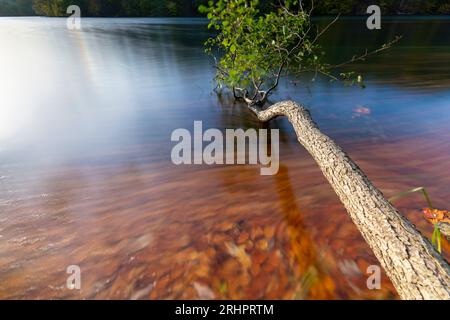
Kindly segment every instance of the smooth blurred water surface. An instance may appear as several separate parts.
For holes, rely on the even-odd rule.
[[[330,260],[319,274],[324,290],[312,291],[310,298],[368,298],[363,273],[350,280],[346,260],[353,261],[362,272],[367,261],[374,263],[374,259],[312,161],[297,143],[292,129],[285,119],[276,119],[268,126],[281,129],[282,170],[280,175],[270,180],[244,168],[174,167],[170,161],[170,133],[177,128],[192,129],[194,120],[202,120],[204,128],[262,127],[242,105],[234,104],[226,94],[218,96],[212,92],[214,68],[202,45],[210,34],[203,19],[82,19],[82,31],[68,31],[65,19],[33,18],[0,18],[0,270],[0,297],[79,297],[56,288],[65,281],[59,272],[68,264],[81,263],[89,272],[87,283],[92,285],[81,296],[126,298],[141,290],[143,280],[164,283],[144,291],[153,298],[197,298],[193,285],[199,276],[219,298],[299,298],[297,282],[283,282],[296,277],[295,264],[302,270],[322,270],[318,261],[329,252]],[[315,82],[301,81],[296,85],[285,79],[271,100],[293,99],[308,106],[321,128],[354,155],[383,190],[390,194],[415,186],[428,185],[437,203],[444,205],[450,191],[449,163],[450,77],[450,17],[435,18],[385,18],[380,32],[367,30],[364,19],[342,19],[322,41],[330,60],[338,62],[402,35],[401,42],[388,51],[351,68],[365,76],[367,88],[350,87],[318,78]],[[253,255],[253,236],[260,227],[268,237],[270,260],[279,259],[277,273],[262,263],[265,274],[252,273],[245,280],[220,270],[221,266],[236,270],[223,252],[217,254],[234,235],[226,233],[228,220],[240,228],[239,241],[250,233],[247,253]],[[247,289],[224,292],[216,288],[225,280],[232,288],[233,280]],[[184,287],[160,279],[181,271]],[[409,210],[421,209],[421,199],[416,198],[403,207]],[[394,293],[385,279],[387,288],[384,297]],[[261,261],[256,253],[252,261]],[[197,263],[190,267],[189,258]],[[269,228],[278,225],[276,232]]]
[[[204,54],[202,44],[209,34],[202,19],[83,19],[82,31],[68,31],[64,19],[28,18],[0,18],[1,57],[0,62],[1,118],[0,134],[3,158],[19,151],[18,159],[31,156],[35,160],[41,159],[63,161],[89,157],[91,148],[109,146],[119,148],[124,145],[149,141],[166,146],[168,133],[176,128],[189,126],[193,120],[202,120],[211,126],[227,127],[239,124],[240,119],[224,118],[212,90],[213,71],[211,58]],[[450,74],[450,19],[397,19],[384,19],[382,31],[371,31],[365,28],[364,19],[345,19],[337,24],[322,41],[330,61],[343,61],[367,48],[374,48],[398,35],[404,37],[398,45],[381,55],[367,60],[364,64],[354,65],[351,69],[364,75],[368,86],[364,90],[354,87],[350,88],[320,78],[313,83],[307,78],[296,86],[284,83],[272,100],[291,98],[305,104],[311,109],[316,120],[327,131],[336,135],[345,134],[350,139],[361,137],[384,138],[388,136],[423,132],[444,124],[449,120]],[[224,108],[232,104],[229,100],[221,103]]]

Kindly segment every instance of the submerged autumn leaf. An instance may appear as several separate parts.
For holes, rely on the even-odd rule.
[[[448,211],[435,209],[429,208],[424,208],[423,210],[424,216],[430,223],[435,224],[441,222],[450,223],[450,212]]]

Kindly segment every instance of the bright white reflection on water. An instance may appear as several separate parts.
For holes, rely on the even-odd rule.
[[[222,100],[222,106],[211,92],[213,73],[211,60],[204,54],[202,44],[209,34],[202,19],[82,19],[82,31],[67,30],[65,19],[29,18],[0,18],[0,93],[0,137],[3,149],[8,156],[21,160],[32,158],[47,162],[99,158],[98,149],[119,150],[130,145],[148,144],[161,146],[160,155],[166,154],[168,137],[173,129],[190,126],[194,120],[204,120],[208,125],[221,128],[254,125],[244,109],[232,108],[230,100]],[[386,20],[383,33],[369,32],[359,20],[345,20],[323,41],[332,59],[339,61],[366,47],[373,47],[398,34],[405,35],[400,44],[385,54],[354,67],[366,76],[368,87],[364,90],[357,88],[346,88],[323,79],[305,86],[282,86],[272,100],[291,98],[307,104],[322,127],[329,133],[355,138],[372,136],[377,139],[428,129],[450,118],[448,103],[450,95],[450,61],[448,28],[450,20]],[[277,123],[291,134],[285,121]]]
[[[196,34],[195,42],[184,36],[176,26],[158,24],[150,28],[145,20],[124,19],[120,20],[84,19],[82,31],[68,31],[64,19],[21,18],[15,19],[1,18],[0,23],[0,39],[2,48],[0,59],[0,87],[2,99],[0,108],[0,136],[3,146],[7,145],[16,150],[26,145],[28,154],[35,152],[37,156],[47,159],[70,157],[72,153],[89,152],[90,147],[97,145],[112,145],[124,143],[140,113],[151,115],[155,120],[168,102],[173,103],[186,100],[194,85],[209,93],[210,79],[204,72],[210,64],[202,55],[201,38]],[[202,71],[202,79],[195,78],[194,69]],[[195,29],[198,22],[188,20]]]

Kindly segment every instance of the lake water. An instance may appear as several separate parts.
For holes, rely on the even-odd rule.
[[[368,291],[366,269],[378,263],[313,161],[297,142],[293,131],[286,119],[277,119],[266,125],[258,123],[246,108],[212,92],[214,71],[210,57],[204,54],[202,44],[210,34],[202,19],[82,19],[82,31],[67,31],[65,19],[31,18],[0,18],[0,298],[114,298],[123,299],[160,298],[295,299],[396,298],[395,289],[383,273],[381,290]],[[285,80],[271,100],[276,101],[289,98],[306,105],[321,128],[341,145],[387,196],[418,186],[426,186],[436,207],[450,208],[450,17],[437,18],[385,18],[380,31],[368,31],[363,19],[343,19],[322,40],[332,61],[338,61],[400,35],[404,38],[393,49],[352,68],[365,76],[367,89],[348,87],[322,79],[294,84]],[[170,160],[170,134],[177,128],[192,129],[194,120],[203,120],[203,128],[279,128],[281,136],[281,166],[278,176],[260,177],[258,166],[174,166]],[[399,209],[426,235],[431,236],[432,227],[421,218],[420,209],[426,205],[420,194],[396,202]],[[82,275],[82,290],[67,290],[68,265],[79,265]],[[450,247],[446,241],[443,248],[448,254]]]

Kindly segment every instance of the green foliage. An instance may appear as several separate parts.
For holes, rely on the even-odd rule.
[[[258,9],[259,0],[237,0],[231,1],[219,0],[214,5],[211,0],[209,7],[201,7],[201,11],[206,13],[210,21],[209,27],[220,31],[217,37],[209,39],[207,43],[209,53],[216,48],[221,49],[224,53],[217,66],[220,71],[217,75],[217,79],[221,84],[230,88],[237,87],[247,88],[254,83],[258,85],[268,83],[281,67],[310,66],[308,67],[320,66],[318,62],[319,48],[306,34],[311,25],[309,17],[305,12],[300,12],[296,16],[280,8],[275,11],[262,15]]]
[[[432,244],[435,246],[439,253],[442,253],[441,237],[442,238],[438,223],[434,225],[434,230],[432,236]]]
[[[32,0],[0,0],[0,16],[12,16],[29,15],[33,15],[32,2]]]
[[[421,14],[425,15],[436,14],[450,14],[450,0],[338,0],[314,0],[315,12],[316,14],[325,15],[334,15],[339,13],[343,15],[362,15],[366,14],[366,10],[369,5],[379,5],[384,15],[400,14]],[[313,0],[304,0],[304,4],[310,4]]]
[[[207,0],[73,0],[70,4],[78,4],[82,9],[83,16],[187,16],[193,16],[197,15],[197,8],[201,3],[206,4]],[[334,15],[338,13],[345,15],[360,14],[366,14],[367,5],[376,4],[380,6],[383,14],[395,14],[399,13],[412,14],[450,14],[450,0],[357,0],[314,0],[315,14],[324,15]],[[33,0],[0,0],[0,16],[11,15],[30,15],[34,14],[32,6]],[[63,14],[67,2],[59,0],[34,0],[37,14],[50,16]],[[261,0],[260,9],[263,14],[273,10],[278,1],[268,0]],[[304,5],[309,7],[312,0],[303,0]]]
[[[235,96],[243,99],[250,104],[265,104],[269,94],[277,87],[281,76],[288,75],[292,77],[296,77],[305,72],[310,72],[315,76],[321,74],[335,80],[343,80],[349,84],[358,84],[363,85],[362,77],[353,72],[332,74],[331,70],[332,66],[324,62],[324,53],[318,43],[320,37],[333,22],[322,30],[318,30],[313,24],[311,20],[310,12],[304,9],[301,2],[294,0],[280,1],[278,6],[268,13],[261,13],[259,0],[218,0],[209,2],[207,6],[201,6],[200,11],[206,14],[210,22],[208,27],[217,30],[217,35],[206,42],[207,52],[214,54],[216,49],[221,58],[216,60],[217,75],[216,80],[220,87],[225,87],[233,91]]]
[[[199,4],[206,2],[202,0],[193,0],[189,1],[185,0],[33,0],[33,7],[36,14],[47,16],[66,16],[66,10],[69,5],[77,5],[81,8],[82,16],[103,16],[107,17],[124,16],[140,17],[145,16],[193,16],[198,15],[197,8]]]
[[[66,10],[69,5],[69,1],[61,0],[34,0],[33,3],[33,8],[36,13],[39,14],[51,16],[62,16],[66,15]]]

